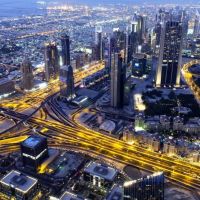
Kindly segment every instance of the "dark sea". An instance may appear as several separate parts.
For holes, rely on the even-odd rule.
[[[159,3],[157,4],[166,3],[174,3],[174,0],[0,0],[0,17],[12,17],[26,15],[36,15],[45,13],[44,9],[40,9],[45,7],[45,5],[38,4],[37,2],[42,1],[48,3],[53,3],[51,2],[58,3],[80,4],[92,6],[100,4],[114,4],[114,3],[118,4],[121,3],[130,4]],[[200,2],[200,0],[179,0],[176,2],[181,4],[180,5],[183,3],[195,3]]]
[[[42,12],[42,10],[38,9],[39,7],[36,0],[0,0],[0,17],[12,17],[25,15],[38,14]]]

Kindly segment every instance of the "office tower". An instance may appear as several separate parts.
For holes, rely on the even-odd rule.
[[[110,36],[108,39],[109,50],[108,55],[109,53],[108,58],[108,64],[109,70],[111,70],[112,62],[112,56],[116,51],[116,47],[115,38]]]
[[[113,54],[112,55],[111,73],[111,106],[114,108],[121,108],[123,107],[124,93],[124,86],[126,78],[126,68],[124,64],[123,65],[123,60],[120,53],[115,53]]]
[[[176,86],[176,87],[180,86],[181,60],[182,62],[182,40],[183,36],[182,31],[182,23],[173,21],[169,21],[165,23],[164,23],[162,28],[160,46],[160,50],[159,61],[156,74],[156,87],[171,87]]]
[[[73,71],[73,69],[71,65],[67,65],[69,66],[62,66],[60,69],[60,73],[61,89],[61,96],[63,96],[67,98],[67,100],[71,100],[75,98],[74,80]]]
[[[96,60],[103,60],[104,58],[104,54],[103,41],[102,28],[101,26],[97,26],[95,29],[95,54]]]
[[[45,46],[45,76],[47,81],[48,81],[52,78],[54,78],[58,76],[59,70],[59,63],[58,50],[55,42],[50,42],[52,43],[46,43]]]
[[[146,17],[135,14],[131,23],[131,32],[129,33],[128,40],[128,48],[127,63],[131,63],[129,62],[133,59],[133,55],[137,52],[138,52],[138,47],[139,47],[143,44],[144,40],[146,37]]]
[[[128,27],[125,33],[125,41],[123,42],[125,42],[124,57],[124,63],[127,64],[129,63],[128,57],[129,49],[129,32]]]
[[[28,90],[32,89],[34,84],[33,79],[33,74],[32,65],[30,61],[28,60],[24,60],[21,66],[22,80],[22,88],[26,90]]]
[[[38,169],[46,158],[48,157],[48,152],[47,139],[43,137],[37,136],[31,136],[22,142],[20,146],[21,148],[21,152],[22,156],[23,164],[24,167],[30,169],[34,171],[38,171]]]
[[[142,200],[164,200],[164,176],[163,172],[157,172],[150,176],[136,180],[132,181],[125,182],[124,185],[124,200],[135,200],[133,199]]]
[[[109,37],[109,57],[108,61],[110,70],[112,66],[112,55],[115,53],[120,53],[123,61],[124,63],[128,62],[128,41],[127,31],[126,33],[119,31],[114,31],[112,35],[112,36]]]
[[[146,16],[138,15],[139,14],[134,14],[133,19],[131,31],[137,33],[137,41],[139,45],[142,45],[146,36],[146,23],[147,19]]]
[[[155,43],[156,47],[160,46],[161,31],[162,30],[161,26],[162,28],[161,23],[157,22],[159,23],[156,23],[154,31],[156,36],[156,39]]]
[[[34,178],[21,173],[21,172],[13,170],[6,174],[0,181],[0,190],[2,194],[1,194],[1,199],[7,199],[26,200],[30,200],[35,199],[39,191],[38,182],[38,180]],[[4,194],[4,197],[2,197],[3,196]]]
[[[157,15],[156,16],[156,23],[154,31],[156,35],[156,40],[155,44],[157,49],[159,49],[160,45],[161,34],[162,28],[163,23],[166,23],[164,22],[170,20],[170,16],[171,17],[169,13],[161,9],[160,9]]]
[[[127,64],[128,63],[132,60],[134,52],[135,53],[136,53],[137,45],[138,45],[137,38],[137,33],[132,31],[129,35],[128,40],[128,53],[127,58],[128,56],[127,60]]]
[[[68,35],[64,34],[61,36],[62,55],[63,62],[63,66],[64,65],[68,66],[69,65],[71,64],[70,59],[70,37]]]
[[[200,17],[198,13],[195,18],[194,24],[194,28],[193,37],[195,38],[199,35],[200,27]]]

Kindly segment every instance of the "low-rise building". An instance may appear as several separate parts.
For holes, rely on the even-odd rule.
[[[14,82],[6,78],[1,78],[0,81],[0,96],[5,94],[9,94],[14,92],[15,91]]]
[[[193,154],[193,162],[200,162],[200,152],[196,152],[194,153]]]
[[[155,117],[150,117],[146,119],[145,124],[145,129],[151,131],[155,131],[160,130],[161,126],[159,116],[153,116]]]
[[[169,117],[165,115],[161,115],[160,117],[160,121],[161,127],[159,128],[169,130],[171,127],[171,122],[170,117]]]
[[[176,143],[170,142],[165,142],[163,148],[163,152],[170,155],[174,155],[177,154],[177,148],[175,144]]]
[[[114,122],[110,120],[108,120],[104,121],[100,126],[99,129],[111,134],[112,133],[115,131],[116,127],[116,126],[115,122]]]
[[[173,130],[176,131],[182,131],[184,126],[184,119],[182,117],[178,116],[177,116],[173,118]]]
[[[184,131],[190,133],[198,134],[200,130],[200,118],[193,118],[189,119],[189,120],[184,126]]]
[[[116,177],[118,173],[119,172],[115,169],[104,164],[102,164],[94,162],[91,162],[85,167],[83,176],[84,180],[94,187],[111,188]]]
[[[18,200],[32,200],[37,194],[39,190],[38,189],[38,180],[36,179],[21,173],[21,172],[13,170],[3,177],[0,181],[0,191],[10,199],[14,198]]]

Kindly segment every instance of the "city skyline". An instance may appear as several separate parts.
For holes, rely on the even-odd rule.
[[[64,200],[68,199],[83,200],[134,200],[168,200],[175,199],[200,200],[200,194],[200,41],[200,5],[194,3],[190,5],[182,4],[174,5],[163,1],[156,5],[154,0],[147,3],[135,4],[142,1],[122,1],[118,4],[114,1],[106,1],[97,6],[98,2],[84,1],[87,6],[83,5],[81,1],[67,4],[60,1],[46,4],[42,1],[37,2],[31,1],[27,7],[22,0],[20,5],[12,5],[7,2],[7,17],[0,17],[0,158],[0,200],[14,199],[19,200]]]

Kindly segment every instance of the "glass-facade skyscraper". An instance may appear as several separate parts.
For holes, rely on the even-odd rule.
[[[163,172],[157,172],[150,176],[136,180],[132,181],[125,182],[124,185],[124,200],[164,200],[164,176]]]
[[[47,81],[48,81],[52,78],[54,78],[58,76],[59,70],[59,66],[58,51],[57,46],[55,42],[49,42],[51,43],[46,43],[45,46],[45,76]]]
[[[163,23],[161,34],[160,44],[160,48],[159,61],[156,74],[156,87],[169,87],[180,86],[180,75],[181,71],[182,53],[182,41],[183,37],[182,24],[181,22],[173,21],[168,21],[165,23]]]
[[[70,37],[68,35],[64,34],[61,36],[62,55],[63,65],[66,65],[67,66],[71,64],[70,59]]]

